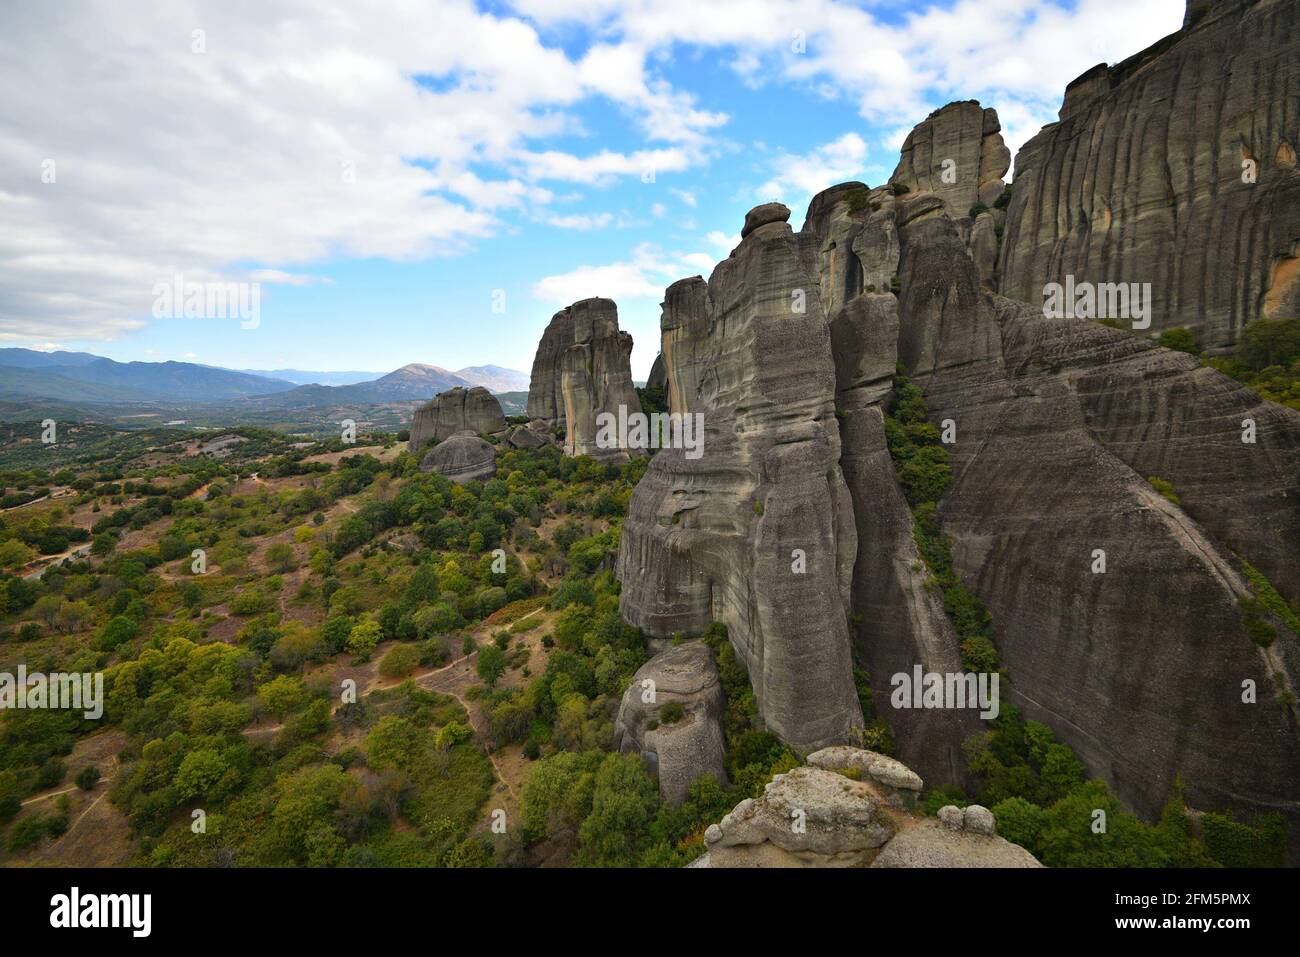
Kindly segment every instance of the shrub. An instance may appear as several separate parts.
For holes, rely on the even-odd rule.
[[[404,677],[415,669],[419,664],[420,654],[414,646],[404,644],[395,646],[382,659],[379,666],[379,672],[383,677],[390,678]]]
[[[658,716],[661,724],[674,724],[682,720],[685,715],[685,710],[681,702],[676,700],[669,700],[660,707]]]
[[[1156,476],[1149,476],[1147,480],[1150,485],[1164,498],[1176,506],[1181,506],[1181,502],[1175,491],[1174,487],[1172,483]]]
[[[75,777],[75,782],[77,786],[83,790],[89,791],[94,788],[100,779],[101,774],[97,766],[89,765],[80,770]]]
[[[1159,345],[1172,350],[1184,352],[1193,355],[1199,355],[1201,350],[1193,333],[1185,327],[1176,327],[1163,331],[1158,338]]]

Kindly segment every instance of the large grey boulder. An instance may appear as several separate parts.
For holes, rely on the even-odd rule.
[[[981,832],[968,827],[953,829],[941,821],[928,818],[902,830],[886,845],[869,865],[874,868],[1042,868],[1042,864],[1024,848],[994,834]]]
[[[603,461],[626,461],[630,454],[643,454],[645,448],[598,445],[598,419],[603,412],[619,417],[621,408],[627,416],[642,411],[629,369],[633,338],[618,328],[617,307],[611,299],[593,298],[574,303],[554,315],[543,334],[534,359],[527,410],[530,418],[544,420],[548,426],[563,428],[565,435],[564,451],[569,455],[588,455]]]
[[[505,441],[514,448],[519,449],[537,448],[554,443],[554,439],[549,428],[546,423],[540,420],[534,420],[526,424],[511,427],[505,434]]]
[[[495,474],[495,446],[469,431],[452,436],[436,445],[425,454],[420,464],[421,471],[436,472],[459,484],[472,480],[481,480],[489,478]]]
[[[441,441],[463,431],[479,434],[497,434],[508,428],[499,401],[486,388],[476,386],[469,389],[457,387],[442,393],[415,411],[409,443],[410,451],[419,452],[432,440]]]
[[[1020,149],[1001,251],[1000,292],[1014,299],[1041,305],[1044,285],[1072,274],[1078,282],[1149,283],[1153,299],[1151,332],[1182,325],[1191,329],[1204,347],[1226,352],[1239,338],[1243,326],[1263,315],[1279,318],[1300,316],[1300,170],[1296,170],[1297,112],[1294,90],[1300,82],[1300,20],[1293,0],[1198,0],[1188,4],[1186,29],[1114,66],[1098,65],[1075,80],[1066,91],[1058,122],[1047,126]]]
[[[724,740],[720,722],[725,703],[717,670],[710,650],[699,641],[674,647],[655,656],[637,671],[623,697],[616,720],[614,743],[617,750],[642,754],[658,778],[660,792],[669,804],[681,804],[691,783],[709,773],[721,784],[727,784]],[[662,708],[670,701],[682,705],[684,716],[672,723],[662,720]]]
[[[907,809],[915,807],[923,786],[922,778],[899,760],[872,751],[846,746],[832,746],[810,754],[805,760],[809,766],[841,772],[855,772],[860,780],[872,782],[882,790],[892,804]]]

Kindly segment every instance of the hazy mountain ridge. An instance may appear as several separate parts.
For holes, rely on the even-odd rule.
[[[527,390],[527,377],[522,372],[494,365],[473,366],[456,373],[432,364],[411,363],[384,375],[365,372],[317,372],[298,370],[234,370],[188,362],[121,362],[87,353],[51,352],[15,348],[0,350],[0,394],[17,403],[34,400],[81,403],[202,404],[238,403],[240,409],[253,405],[267,411],[429,399],[450,388],[480,385],[499,392]]]

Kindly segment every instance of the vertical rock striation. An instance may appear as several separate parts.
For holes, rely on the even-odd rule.
[[[1193,807],[1283,812],[1300,834],[1300,638],[1270,612],[1278,637],[1263,647],[1249,639],[1241,607],[1253,594],[1244,561],[1259,569],[1293,603],[1300,592],[1300,413],[1269,403],[1189,356],[1091,320],[1044,318],[1041,286],[1072,271],[1079,281],[1152,281],[1156,293],[1156,325],[1190,325],[1215,344],[1231,343],[1242,323],[1291,309],[1297,209],[1291,141],[1270,145],[1254,191],[1241,182],[1241,142],[1257,155],[1297,120],[1294,6],[1271,0],[1191,4],[1185,29],[1114,69],[1098,67],[1070,86],[1061,117],[1023,150],[1000,258],[996,254],[998,213],[970,208],[996,201],[1006,167],[995,115],[970,102],[939,110],[911,135],[890,188],[845,183],[814,197],[801,233],[790,233],[784,209],[769,203],[750,212],[739,245],[708,279],[684,279],[667,289],[661,321],[663,367],[672,411],[706,414],[704,458],[659,453],[634,493],[618,557],[622,613],[653,636],[695,631],[722,620],[748,669],[766,725],[799,748],[835,742],[857,723],[847,676],[851,648],[871,673],[876,702],[894,730],[901,757],[936,785],[963,781],[962,742],[983,727],[972,711],[888,709],[891,674],[962,669],[956,633],[928,582],[885,440],[885,413],[896,363],[923,390],[934,423],[953,427],[952,484],[937,510],[960,579],[990,608],[1010,702],[1050,727],[1134,809],[1154,817],[1180,777]],[[808,575],[791,575],[788,555],[806,549]],[[1162,497],[1147,478],[1171,481],[1178,499]],[[946,158],[955,160],[956,182],[941,177]]]
[[[749,214],[740,246],[709,277],[683,280],[668,288],[663,308],[662,339],[672,412],[704,415],[704,455],[692,460],[679,448],[659,452],[634,492],[623,532],[617,569],[624,617],[653,636],[702,631],[712,620],[725,623],[739,657],[747,667],[766,726],[797,747],[811,749],[843,741],[862,720],[852,681],[847,619],[848,588],[857,544],[851,505],[840,467],[839,431],[834,412],[835,381],[829,330],[822,307],[812,242],[789,229],[787,208],[770,203]]]
[[[1041,305],[1044,285],[1073,274],[1077,281],[1150,283],[1153,295],[1152,329],[1189,326],[1205,348],[1225,349],[1236,342],[1244,325],[1262,315],[1300,316],[1300,173],[1294,160],[1300,123],[1300,20],[1294,0],[1224,0],[1214,3],[1189,2],[1185,29],[1112,68],[1100,64],[1073,82],[1065,94],[1059,122],[1046,127],[1020,150],[1001,254],[999,291],[1014,299]],[[1254,183],[1246,175],[1245,162],[1254,164]]]
[[[618,329],[617,308],[612,299],[594,298],[577,302],[555,314],[542,337],[534,360],[527,408],[529,417],[566,430],[565,453],[571,455],[590,455],[602,460],[626,460],[629,453],[643,452],[643,448],[599,448],[597,444],[597,418],[603,411],[618,416],[622,407],[629,414],[642,412],[629,369],[633,337]]]

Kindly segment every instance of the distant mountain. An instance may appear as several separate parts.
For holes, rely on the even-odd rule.
[[[374,405],[397,402],[425,401],[454,387],[481,385],[496,393],[527,394],[528,376],[515,370],[493,365],[474,366],[455,372],[429,364],[411,363],[383,376],[361,371],[323,372],[288,369],[272,370],[236,370],[185,362],[121,362],[83,352],[41,352],[27,348],[0,349],[0,398],[13,402],[31,401],[100,404],[238,404],[232,412],[255,407],[261,413],[319,407]]]
[[[57,366],[74,366],[85,365],[98,360],[100,357],[89,353],[60,351],[46,352],[22,348],[1,348],[0,353],[0,367],[45,368]]]
[[[144,403],[154,398],[148,393],[124,386],[80,381],[59,373],[66,367],[55,370],[14,366],[0,366],[0,397],[10,400],[26,400],[27,404],[44,401],[104,403],[115,402]]]
[[[299,385],[316,384],[330,386],[347,385],[374,380],[379,374],[369,371],[313,371],[293,369],[259,370],[244,369],[238,371],[248,374],[287,381]]]
[[[22,349],[0,349],[0,394],[77,401],[117,401],[218,402],[254,395],[273,393],[293,389],[294,383],[194,363],[176,362],[119,362],[90,354],[61,352],[45,353]]]
[[[473,384],[446,369],[424,364],[410,364],[371,381],[341,386],[305,385],[275,394],[248,398],[248,402],[255,404],[262,409],[291,409],[318,406],[377,404],[398,401],[424,401],[457,386],[468,387]]]
[[[471,366],[456,370],[455,374],[475,385],[483,386],[494,393],[528,392],[530,381],[529,375],[516,370],[494,365],[483,365],[481,366]]]

